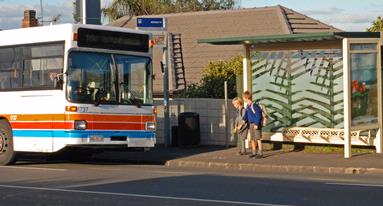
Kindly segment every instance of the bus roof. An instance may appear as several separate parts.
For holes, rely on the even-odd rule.
[[[77,32],[78,28],[85,28],[103,30],[125,32],[144,34],[148,34],[149,32],[142,31],[125,28],[108,26],[100,25],[95,25],[73,24],[60,24],[58,25],[44,26],[36,27],[32,27],[0,31],[0,47],[4,46],[17,45],[38,43],[45,42],[71,41],[73,37],[73,33]]]

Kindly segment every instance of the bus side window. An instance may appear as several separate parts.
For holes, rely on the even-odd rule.
[[[0,89],[5,89],[8,82],[8,80],[7,76],[4,75],[3,72],[0,72]]]
[[[63,87],[55,83],[56,79],[51,77],[53,73],[57,74],[61,74],[63,69],[62,66],[62,61],[63,61],[61,57],[54,57],[52,58],[38,58],[24,61],[24,74],[23,79],[24,87],[31,87],[40,88],[38,87],[47,88],[53,88],[54,86],[58,86],[54,89],[60,89]]]
[[[15,68],[10,72],[11,79],[10,77],[11,88],[12,88],[16,89],[21,88],[21,79],[19,74],[19,70]]]
[[[32,72],[32,76],[31,74],[32,80],[31,78],[32,84],[31,86],[39,86],[40,84],[40,78],[41,80],[40,75],[40,71],[35,71],[37,70],[33,71]]]

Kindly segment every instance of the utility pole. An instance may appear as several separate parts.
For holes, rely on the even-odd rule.
[[[44,20],[43,5],[42,0],[40,0],[40,6],[41,20],[41,25],[44,25]]]
[[[171,144],[170,135],[170,126],[169,107],[169,73],[168,69],[169,65],[168,59],[169,55],[168,56],[169,49],[168,34],[166,31],[165,38],[165,46],[163,49],[163,61],[162,59],[163,65],[163,70],[164,68],[163,75],[163,91],[164,99],[163,97],[164,111],[164,130],[165,146],[167,147]]]

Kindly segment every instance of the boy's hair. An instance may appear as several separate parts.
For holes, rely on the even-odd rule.
[[[233,105],[236,101],[237,102],[242,106],[243,106],[243,102],[241,98],[239,97],[235,97],[232,101]]]
[[[249,91],[245,91],[243,94],[243,98],[251,100],[252,99],[252,95]]]

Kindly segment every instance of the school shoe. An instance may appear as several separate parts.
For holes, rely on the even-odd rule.
[[[239,152],[236,154],[241,156],[247,154],[244,152]]]
[[[248,157],[251,158],[255,158],[257,155],[256,154],[252,154]]]
[[[259,159],[263,158],[263,154],[261,153],[260,153],[256,155],[256,158]]]

